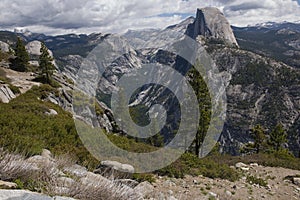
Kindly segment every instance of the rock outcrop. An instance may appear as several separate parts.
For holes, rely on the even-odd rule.
[[[8,85],[5,84],[3,85],[0,84],[0,101],[4,103],[9,103],[10,100],[16,98],[15,94],[12,92]]]
[[[216,8],[208,7],[206,8],[198,9],[196,18],[193,24],[189,25],[187,32],[188,33],[186,34],[195,39],[200,35],[201,35],[207,38],[213,38],[223,40],[229,44],[233,45],[238,46],[238,44],[228,21],[220,10]]]
[[[0,41],[0,51],[5,52],[6,52],[6,53],[10,51],[9,45],[7,43]]]
[[[112,161],[108,160],[107,161],[103,161],[102,160],[101,165],[93,172],[99,174],[104,175],[107,177],[114,177],[123,178],[127,178],[131,177],[135,170],[134,167],[128,164],[123,164],[116,161]]]
[[[29,42],[25,47],[27,51],[30,55],[39,56],[41,55],[40,49],[41,47],[41,42],[39,41],[31,41],[33,42]],[[49,53],[52,58],[53,56],[53,55],[52,51],[48,50]]]
[[[15,183],[5,181],[1,181],[0,179],[0,188],[3,189],[16,189],[17,188],[17,184]]]

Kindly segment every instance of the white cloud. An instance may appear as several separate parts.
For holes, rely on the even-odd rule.
[[[295,21],[300,20],[300,8],[297,2],[292,0],[210,0],[206,1],[192,0],[127,0],[87,0],[85,1],[77,0],[1,0],[0,9],[0,28],[5,29],[12,29],[16,27],[22,27],[27,28],[31,31],[60,34],[74,32],[78,33],[101,32],[123,32],[129,29],[152,28],[162,28],[177,23],[184,19],[179,15],[175,15],[182,13],[184,17],[195,14],[197,8],[208,6],[215,6],[221,9],[232,24],[245,26],[245,25],[258,23],[268,21]]]
[[[223,11],[226,16],[232,24],[240,26],[253,25],[259,23],[270,21],[275,21],[279,22],[286,21],[292,21],[290,22],[296,21],[300,19],[300,7],[297,1],[287,0],[267,0],[263,1],[257,0],[241,0],[237,1],[233,1],[229,3],[224,6]]]

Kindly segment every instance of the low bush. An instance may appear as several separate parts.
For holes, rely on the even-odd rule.
[[[155,182],[155,178],[153,174],[134,174],[133,177],[133,179],[139,182],[149,181],[147,182],[151,183]]]
[[[55,88],[57,88],[61,87],[61,85],[53,79],[50,79],[50,83],[47,82],[44,76],[39,76],[34,79],[33,80],[33,81],[42,83],[43,84],[48,84]]]
[[[9,87],[11,91],[15,94],[20,94],[21,92],[19,88],[11,84],[9,84]]]
[[[92,157],[88,151],[84,147],[77,134],[71,114],[64,111],[58,106],[43,100],[51,93],[58,95],[56,89],[55,89],[48,85],[43,85],[40,87],[34,87],[26,93],[19,96],[7,104],[1,103],[0,110],[0,146],[9,151],[24,153],[28,156],[39,154],[41,153],[42,149],[48,149],[55,154],[59,155],[69,153],[74,155],[80,163],[93,167],[97,165],[98,161]],[[50,116],[46,114],[50,109],[55,109],[59,114],[55,116]]]
[[[253,176],[247,176],[247,177],[246,181],[250,184],[252,185],[254,184],[259,185],[265,187],[268,185],[267,181],[261,178],[260,178]]]
[[[157,173],[161,175],[166,175],[177,178],[181,178],[188,174],[196,176],[201,175],[211,178],[216,178],[227,179],[231,181],[236,181],[239,177],[239,176],[238,172],[233,169],[231,169],[228,165],[224,164],[220,164],[216,162],[210,158],[205,158],[201,159],[194,155],[189,153],[187,153],[183,155],[182,154],[181,158],[176,161],[172,164],[158,171]]]
[[[233,156],[226,154],[209,156],[209,159],[211,159],[220,164],[224,164],[230,166],[234,166],[237,162],[242,162],[246,164],[257,163],[260,165],[272,167],[281,167],[291,169],[300,170],[300,159],[295,157],[290,153],[286,150],[281,150],[277,152],[273,151],[268,153],[264,153],[254,154],[243,156]]]

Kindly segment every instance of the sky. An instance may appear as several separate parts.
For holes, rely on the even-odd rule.
[[[300,21],[300,0],[84,0],[86,1],[78,0],[0,0],[0,30],[27,29],[33,32],[50,34],[54,35],[72,33],[90,33],[94,32],[109,33],[123,33],[130,29],[159,28],[163,28],[178,23],[188,17],[195,15],[196,9],[209,6],[218,7],[224,14],[232,25],[239,26],[255,25],[256,24],[270,21],[275,22],[289,21],[290,22]]]

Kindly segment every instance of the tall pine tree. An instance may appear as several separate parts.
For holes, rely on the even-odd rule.
[[[270,143],[276,151],[279,151],[281,149],[282,143],[283,145],[286,141],[287,143],[287,135],[282,125],[283,124],[278,124],[275,128],[270,134],[270,139],[269,141]]]
[[[262,126],[258,125],[256,125],[251,131],[252,135],[254,139],[254,145],[256,149],[256,150],[257,155],[260,151],[263,144],[265,140],[265,132]]]
[[[211,102],[211,98],[209,92],[209,91],[203,77],[201,75],[194,67],[189,70],[187,77],[189,78],[189,82],[193,89],[197,97],[199,105],[200,114],[200,118],[199,125],[194,143],[194,153],[198,156],[199,156],[201,147],[205,138],[206,134],[210,124],[211,116],[211,109],[212,107]]]
[[[15,53],[15,57],[12,62],[12,67],[13,69],[21,72],[25,72],[27,69],[29,65],[29,61],[30,59],[28,54],[23,43],[23,42],[19,36],[16,44]]]
[[[51,84],[52,82],[52,76],[54,72],[55,68],[54,64],[53,63],[53,58],[51,57],[45,44],[42,41],[41,45],[41,49],[40,50],[41,54],[39,58],[39,65],[41,70],[40,74],[43,79],[44,82],[48,84]]]

